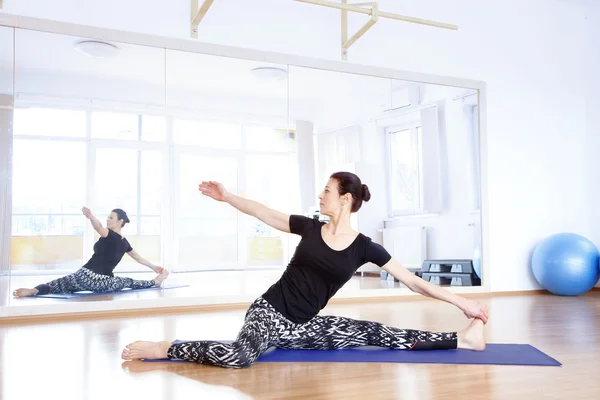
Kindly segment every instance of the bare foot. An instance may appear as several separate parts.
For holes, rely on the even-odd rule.
[[[164,359],[168,357],[167,354],[172,343],[166,341],[160,342],[137,341],[126,346],[126,347],[122,352],[122,359],[129,361],[143,359]]]
[[[21,288],[14,291],[13,294],[16,297],[29,297],[37,295],[39,292],[36,288],[31,289]]]
[[[458,333],[458,348],[463,349],[481,351],[485,350],[486,344],[484,334],[484,323],[479,319],[474,319],[467,328],[459,332]]]
[[[168,270],[164,269],[161,273],[157,275],[157,276],[154,280],[156,286],[160,286],[164,280],[168,277],[169,273]]]

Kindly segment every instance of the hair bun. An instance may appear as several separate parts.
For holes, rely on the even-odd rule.
[[[367,202],[370,200],[371,196],[368,186],[366,184],[362,184],[362,197],[363,201]]]

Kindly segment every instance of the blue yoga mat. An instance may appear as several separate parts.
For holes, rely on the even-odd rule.
[[[416,351],[394,350],[368,346],[350,349],[332,350],[291,350],[272,348],[260,356],[256,362],[307,362],[318,363],[327,362],[400,363],[457,364],[504,365],[549,366],[561,366],[561,363],[529,344],[493,344],[487,344],[485,351],[453,350],[420,350]],[[143,360],[147,362],[189,362],[184,360],[158,359],[160,360]],[[184,341],[176,341],[172,343],[180,343]],[[225,343],[230,343],[230,341],[221,341]]]
[[[118,294],[134,292],[153,290],[157,290],[178,288],[190,286],[188,285],[164,285],[162,286],[157,286],[149,288],[137,289],[126,288],[118,291],[98,292],[85,291],[72,293],[58,294],[54,294],[38,295],[34,297],[47,298],[67,299],[76,298],[94,296],[110,294]]]

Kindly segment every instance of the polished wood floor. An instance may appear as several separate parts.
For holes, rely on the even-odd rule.
[[[3,324],[0,328],[0,398],[4,400],[39,399],[138,399],[142,400],[165,399],[405,399],[600,399],[600,296],[597,291],[577,298],[565,298],[548,295],[503,296],[480,299],[490,308],[490,321],[486,327],[487,342],[529,343],[562,362],[562,367],[347,363],[343,364],[303,364],[258,363],[245,370],[231,370],[185,363],[158,363],[124,362],[119,358],[123,346],[136,339],[153,340],[234,338],[242,322],[245,310],[177,315],[159,315],[141,318],[100,319],[49,323]],[[453,306],[433,300],[404,300],[397,302],[358,304],[338,304],[327,307],[324,313],[378,321],[396,326],[437,330],[458,330],[467,325],[467,319]]]

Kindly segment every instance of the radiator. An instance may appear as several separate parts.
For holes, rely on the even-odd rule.
[[[427,258],[427,234],[425,226],[403,226],[383,229],[383,246],[397,261],[407,268],[420,269],[423,261]]]

